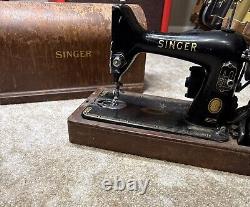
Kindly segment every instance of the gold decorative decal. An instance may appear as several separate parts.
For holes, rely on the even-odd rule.
[[[208,108],[209,112],[215,114],[220,112],[222,108],[222,104],[223,104],[222,100],[218,98],[216,98],[212,99],[209,103]]]
[[[187,51],[196,52],[196,51],[198,44],[194,42],[174,41],[176,40],[159,40],[158,45],[159,48],[162,48],[176,50],[182,50]]]
[[[84,114],[88,114],[92,109],[92,107],[86,107],[83,111],[82,113]]]
[[[77,50],[75,51],[56,51],[56,53],[55,54],[57,59],[61,59],[76,58],[88,58],[92,56],[92,51],[86,51],[82,50],[82,51]]]
[[[108,92],[109,91],[102,91],[100,94],[101,97],[105,96]]]

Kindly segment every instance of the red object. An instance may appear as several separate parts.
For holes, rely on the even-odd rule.
[[[168,32],[169,21],[170,19],[171,10],[172,0],[165,0],[164,5],[163,14],[162,19],[161,32]]]
[[[53,2],[65,2],[65,0],[56,0]]]

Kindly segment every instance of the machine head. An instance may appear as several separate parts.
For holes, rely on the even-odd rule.
[[[112,39],[111,46],[110,65],[110,69],[113,76],[115,82],[119,82],[119,79],[130,66],[138,51],[136,49],[136,45],[140,43],[143,34],[145,30],[142,27],[137,20],[133,12],[129,6],[125,5],[116,5],[112,7]]]

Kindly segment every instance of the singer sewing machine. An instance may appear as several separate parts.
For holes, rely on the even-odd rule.
[[[110,70],[115,82],[115,90],[111,91],[103,89],[98,90],[82,105],[77,109],[69,119],[69,127],[70,141],[77,144],[81,144],[111,150],[139,155],[210,168],[250,175],[250,103],[243,107],[238,107],[236,92],[239,92],[250,84],[250,50],[242,35],[236,33],[229,28],[222,31],[211,31],[207,32],[196,30],[179,34],[172,33],[166,34],[147,31],[139,24],[131,9],[125,5],[117,5],[113,7],[112,26],[112,37],[110,63]],[[138,54],[143,52],[152,53],[173,57],[192,62],[198,65],[190,68],[191,75],[186,80],[187,92],[185,96],[193,101],[186,101],[125,92],[121,90],[122,78]]]

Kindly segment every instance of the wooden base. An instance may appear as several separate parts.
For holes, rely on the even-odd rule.
[[[15,104],[46,101],[54,101],[61,100],[76,99],[85,98],[87,97],[96,90],[98,86],[94,87],[94,86],[90,87],[71,88],[63,89],[48,90],[34,91],[20,92],[4,93],[0,93],[0,105]],[[143,92],[144,88],[144,84],[142,83],[135,83],[133,84],[125,84],[124,87],[127,90],[137,92]],[[106,88],[110,88],[114,86],[108,86],[107,84]]]
[[[70,142],[77,144],[125,153],[131,154],[164,160],[206,168],[246,175],[250,175],[250,147],[239,146],[234,139],[224,143],[219,143],[212,141],[204,140],[192,137],[141,129],[130,127],[94,121],[83,119],[81,113],[87,107],[89,103],[96,99],[103,90],[98,90],[91,95],[68,119],[68,126]]]

